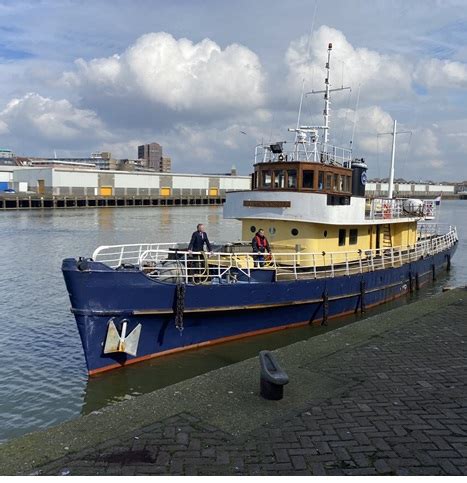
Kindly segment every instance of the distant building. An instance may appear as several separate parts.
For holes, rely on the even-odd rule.
[[[12,158],[15,156],[13,152],[9,149],[4,148],[0,148],[0,158]]]
[[[57,167],[61,166],[66,167],[72,167],[86,169],[86,168],[93,169],[97,168],[100,169],[109,169],[102,166],[102,162],[99,167],[98,159],[88,158],[66,158],[62,157],[58,158],[26,157],[21,158],[20,165],[28,167]]]
[[[138,159],[144,160],[145,167],[158,171],[163,154],[162,147],[159,143],[154,142],[152,143],[138,146]]]
[[[144,165],[144,160],[138,159],[119,159],[118,162],[117,166],[117,170],[124,171],[143,171],[148,170]]]
[[[160,162],[160,167],[159,171],[162,172],[171,172],[171,158],[169,157],[162,157],[161,161]]]
[[[23,162],[23,166],[38,167],[49,167],[56,168],[61,167],[73,169],[73,168],[80,169],[94,169],[98,166],[96,164],[86,161],[79,160],[48,158],[49,159],[34,158],[30,158]]]
[[[113,170],[117,169],[117,160],[112,159],[110,152],[97,152],[91,154],[91,159],[98,168],[104,170]]]
[[[143,165],[147,168],[159,172],[171,172],[171,159],[163,156],[163,150],[161,145],[155,142],[152,143],[138,146],[138,159],[143,160]]]

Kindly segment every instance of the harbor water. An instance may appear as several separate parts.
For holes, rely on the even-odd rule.
[[[331,322],[327,328],[307,327],[247,339],[157,359],[114,371],[88,380],[82,348],[60,269],[62,259],[67,257],[90,256],[98,245],[125,243],[187,241],[198,222],[204,222],[212,241],[239,240],[241,224],[234,220],[223,220],[221,206],[199,207],[106,208],[95,209],[18,211],[0,213],[1,270],[0,275],[0,314],[2,337],[2,363],[0,367],[0,442],[42,428],[100,409],[105,406],[253,356],[263,349],[272,349],[304,339],[353,321],[353,317]],[[458,226],[460,242],[449,273],[438,278],[436,284],[423,289],[417,294],[368,312],[367,316],[422,297],[428,297],[446,285],[459,286],[467,284],[467,201],[443,201],[441,207],[441,222]]]

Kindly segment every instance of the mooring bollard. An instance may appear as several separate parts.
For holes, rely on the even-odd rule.
[[[283,386],[289,382],[288,376],[285,372],[279,365],[273,354],[269,351],[261,351],[259,355],[261,371],[260,382],[260,393],[263,398],[270,400],[279,400],[283,398]]]

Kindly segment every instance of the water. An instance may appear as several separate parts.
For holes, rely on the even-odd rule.
[[[159,388],[196,375],[256,355],[260,349],[273,349],[312,336],[353,321],[354,317],[332,323],[329,328],[306,327],[248,339],[153,360],[101,375],[88,381],[83,353],[60,269],[62,259],[71,256],[89,256],[96,246],[103,244],[188,240],[197,222],[205,222],[211,240],[237,240],[240,235],[240,222],[222,219],[222,207],[112,208],[107,209],[1,212],[0,219],[1,270],[0,275],[0,315],[3,346],[0,370],[0,441],[58,423],[98,409],[111,403]],[[440,277],[436,286],[423,290],[411,300],[426,296],[446,285],[467,285],[467,201],[445,201],[442,206],[443,223],[457,224],[461,241],[450,274]],[[385,310],[397,304],[408,303],[405,299],[378,309]]]

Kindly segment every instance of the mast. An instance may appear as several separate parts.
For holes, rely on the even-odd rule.
[[[391,158],[390,168],[389,175],[388,197],[390,200],[393,196],[394,186],[394,178],[395,158],[396,142],[396,138],[398,134],[412,134],[412,131],[397,131],[397,122],[398,121],[394,120],[393,127],[393,131],[385,133],[377,133],[377,137],[384,135],[392,135],[393,137],[392,143]]]
[[[329,82],[330,76],[330,59],[332,48],[332,43],[328,43],[328,52],[326,66],[326,75],[325,82],[324,101],[325,99],[323,115],[324,113],[324,143],[326,146],[328,142],[329,120],[329,110],[330,100],[329,96],[330,92],[329,88],[330,86]]]
[[[330,96],[331,92],[346,90],[352,89],[349,86],[345,87],[343,86],[339,88],[330,89],[330,62],[332,47],[332,43],[329,43],[328,46],[326,67],[325,89],[318,91],[313,90],[306,94],[317,94],[324,93],[324,108],[323,112],[324,120],[324,125],[317,128],[323,129],[324,133],[323,144],[323,151],[326,152],[329,139],[330,111]]]
[[[389,178],[388,199],[392,199],[393,195],[394,177],[395,152],[396,146],[397,125],[397,121],[395,119],[394,121],[393,127],[393,131],[392,135],[393,135],[391,155],[391,160]]]

